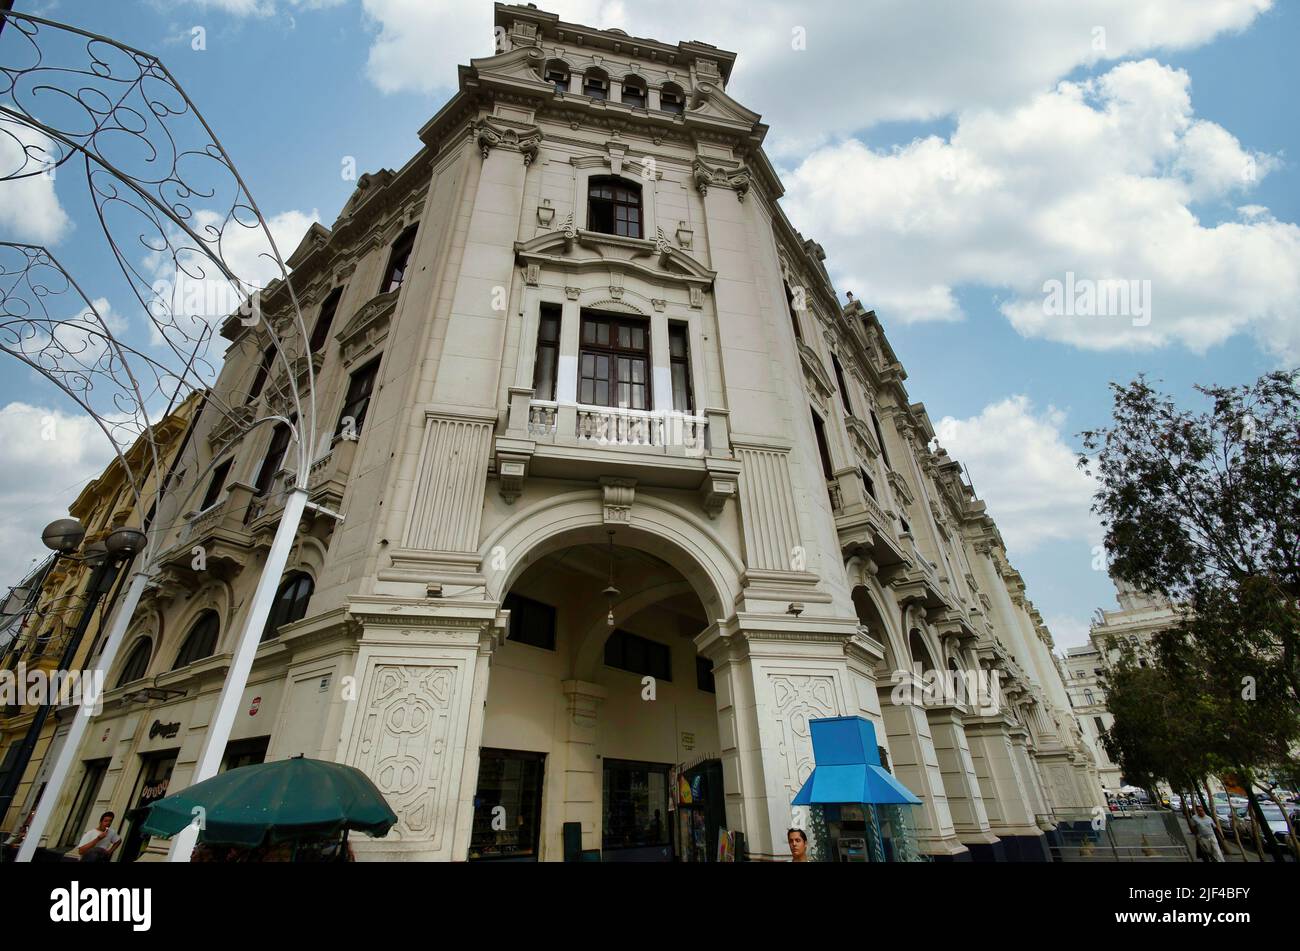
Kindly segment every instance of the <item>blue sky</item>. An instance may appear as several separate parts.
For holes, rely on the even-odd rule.
[[[1300,193],[1299,8],[1266,0],[1193,0],[949,3],[668,2],[648,5],[578,0],[537,4],[568,19],[668,41],[700,39],[739,53],[729,91],[772,126],[768,147],[787,184],[786,210],[797,228],[824,245],[836,283],[876,309],[909,374],[908,383],[1003,528],[1014,560],[1062,647],[1081,642],[1094,608],[1115,606],[1108,579],[1092,569],[1096,529],[1086,511],[1090,487],[1068,462],[1080,430],[1105,423],[1111,406],[1107,384],[1146,372],[1189,401],[1194,383],[1240,383],[1278,366],[1300,365]],[[341,171],[350,156],[360,171],[400,167],[418,148],[417,130],[452,93],[457,63],[492,50],[491,4],[408,0],[18,0],[17,8],[97,31],[161,56],[217,131],[268,218],[331,223],[353,188]],[[59,449],[33,442],[30,429],[47,411],[69,409],[27,375],[8,367],[0,380],[0,433],[15,464],[0,491],[0,570],[13,577],[30,561],[39,529],[103,461],[103,452],[73,420]],[[1043,319],[1040,288],[1069,270],[1083,277],[1151,280],[1153,320],[1147,327]],[[54,189],[69,220],[51,244],[71,270],[118,313],[130,313],[120,276],[106,266],[84,195],[62,177]],[[0,195],[0,232],[24,227]],[[1248,161],[1253,173],[1234,179],[1234,169]]]

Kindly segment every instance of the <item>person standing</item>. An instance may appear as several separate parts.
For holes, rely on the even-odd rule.
[[[87,831],[76,847],[82,862],[107,862],[121,843],[121,837],[110,827],[116,815],[110,811],[102,814],[96,827]]]
[[[1225,862],[1224,858],[1219,846],[1215,832],[1214,824],[1202,805],[1198,804],[1195,808],[1195,814],[1190,820],[1191,829],[1196,839],[1198,850],[1204,861],[1215,862]]]

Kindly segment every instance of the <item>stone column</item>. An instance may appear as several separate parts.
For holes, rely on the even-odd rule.
[[[927,713],[931,733],[955,831],[959,839],[971,851],[973,859],[985,861],[1004,858],[998,836],[992,832],[963,723],[963,713],[957,705],[931,706]]]
[[[605,699],[606,689],[600,685],[579,680],[562,681],[567,713],[564,760],[564,801],[563,814],[565,821],[580,821],[582,826],[583,849],[597,849],[601,847],[601,826],[603,775],[602,765],[596,754],[596,730],[599,704]]]
[[[344,717],[337,760],[357,766],[373,780],[398,816],[398,823],[383,840],[358,838],[353,844],[360,858],[391,861],[464,860],[467,852],[488,679],[486,667],[491,653],[503,635],[496,622],[496,606],[475,602],[381,600],[353,601],[348,610],[362,628],[351,693],[344,691],[349,707]]]
[[[967,717],[965,725],[973,765],[982,791],[990,828],[1001,839],[1006,859],[1046,861],[1049,857],[1041,831],[1036,822],[1033,795],[1027,783],[1020,760],[1021,752],[1013,742],[1011,726],[1003,716]]]

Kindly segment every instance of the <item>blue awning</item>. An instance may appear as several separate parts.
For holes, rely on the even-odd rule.
[[[793,801],[793,805],[836,803],[875,804],[920,804],[920,800],[881,766],[873,723],[861,717],[837,717],[809,721],[816,767]]]

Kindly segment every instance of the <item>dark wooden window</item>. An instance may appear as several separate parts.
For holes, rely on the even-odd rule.
[[[604,233],[638,238],[642,237],[642,223],[641,190],[638,186],[621,179],[611,178],[600,178],[589,181],[587,230]]]
[[[383,289],[384,293],[399,289],[406,279],[417,230],[415,225],[406,229],[396,240],[392,246]]]
[[[314,327],[309,345],[311,353],[316,353],[322,350],[327,343],[328,337],[343,291],[343,287],[339,287],[331,291],[322,304],[318,318]]]
[[[359,437],[362,431],[372,396],[379,366],[379,357],[354,372],[351,376],[344,404],[340,414],[336,435],[350,437]],[[351,418],[351,425],[346,424]]]
[[[291,437],[290,427],[283,423],[278,423],[274,428],[271,439],[254,483],[255,495],[259,497],[266,495],[271,489],[276,474],[282,467]]]
[[[853,404],[850,398],[842,366],[834,353],[831,357],[833,369],[839,390],[844,411],[848,414],[852,415],[853,411]]]
[[[280,585],[260,640],[266,641],[276,637],[281,626],[300,620],[306,615],[308,604],[314,590],[314,583],[311,577],[303,572],[293,572]]]
[[[618,628],[606,640],[604,663],[608,666],[665,681],[671,681],[671,652],[669,647]]]
[[[670,85],[666,85],[661,88],[660,99],[660,107],[662,111],[678,114],[684,114],[684,95],[678,87]]]
[[[540,753],[484,748],[479,751],[479,768],[468,860],[510,859],[523,860],[537,859],[541,824],[545,755]],[[504,830],[498,827],[499,806],[508,819]]]
[[[1106,728],[1103,719],[1100,717],[1093,717],[1096,730],[1099,737],[1104,735],[1106,732]]]
[[[214,469],[199,510],[203,511],[209,508],[218,501],[233,461],[233,457],[222,462]]]
[[[693,411],[694,404],[690,364],[688,329],[687,325],[682,323],[669,323],[670,372],[672,387],[673,409],[688,413]]]
[[[83,775],[77,791],[73,806],[59,841],[59,847],[72,848],[91,825],[89,814],[91,808],[94,804],[110,763],[109,758],[85,762]]]
[[[647,94],[645,85],[641,80],[634,76],[629,75],[623,79],[621,100],[623,104],[637,108],[646,108]]]
[[[707,658],[697,656],[696,663],[697,686],[699,690],[711,693],[716,693],[716,687],[714,678],[712,661]]]
[[[146,674],[152,653],[152,640],[148,637],[140,637],[135,642],[115,686],[120,687],[143,678]]]
[[[268,346],[264,352],[262,360],[255,375],[247,397],[246,402],[251,403],[259,397],[265,385],[275,354],[274,346]]]
[[[885,441],[880,423],[873,409],[870,416],[873,427],[880,449],[884,462],[887,467],[892,468],[890,464]]]
[[[802,342],[802,336],[800,324],[795,304],[795,299],[793,291],[788,282],[783,282],[787,299],[788,311],[796,340]]]
[[[538,337],[533,380],[534,398],[541,400],[555,400],[561,318],[561,308],[554,304],[542,304],[539,317]]]
[[[832,464],[827,439],[823,422],[816,412],[812,410],[811,414],[820,458],[825,478],[829,481],[834,478]]]
[[[579,402],[583,404],[644,410],[650,407],[649,329],[644,322],[601,316],[583,316],[579,360]]]
[[[192,626],[177,657],[172,669],[176,670],[202,659],[210,656],[215,652],[220,628],[219,615],[214,611],[208,610],[203,612]]]
[[[264,762],[269,746],[269,737],[259,737],[247,740],[231,742],[227,744],[223,758],[222,771],[227,771],[250,765],[260,764]]]
[[[597,70],[593,70],[585,74],[584,81],[584,94],[593,99],[604,100],[608,98],[609,83],[605,74]]]
[[[554,61],[547,66],[545,74],[545,81],[553,86],[557,92],[568,92],[570,83],[570,71],[565,63],[558,61]]]
[[[865,469],[860,469],[861,474],[866,492],[873,499],[877,499],[874,481]]]
[[[509,640],[552,651],[556,648],[556,609],[549,605],[510,592],[504,600],[501,606],[511,612],[507,636]]]
[[[605,759],[603,763],[603,848],[608,851],[629,848],[665,847],[670,843],[670,822],[677,814],[668,811],[669,792],[668,787],[669,767],[665,765]]]

